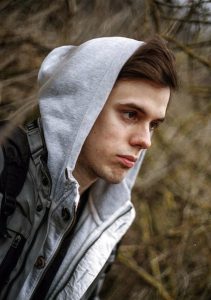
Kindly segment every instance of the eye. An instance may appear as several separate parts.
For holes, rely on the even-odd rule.
[[[124,113],[123,111],[124,118],[128,120],[136,120],[137,116],[137,112],[135,111],[125,111]]]
[[[152,131],[158,128],[160,124],[160,122],[154,121],[155,122],[151,122],[150,127],[151,132]]]

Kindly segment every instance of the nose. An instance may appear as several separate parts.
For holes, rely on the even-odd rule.
[[[148,127],[147,129],[142,128],[141,130],[137,131],[131,136],[130,140],[130,144],[133,146],[137,147],[141,149],[149,149],[151,145],[151,132]]]

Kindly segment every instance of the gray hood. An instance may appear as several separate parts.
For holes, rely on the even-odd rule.
[[[97,38],[84,43],[79,46],[65,46],[54,49],[46,58],[41,67],[38,77],[40,88],[39,101],[41,116],[46,144],[48,152],[48,166],[52,180],[52,197],[55,197],[60,189],[60,193],[66,180],[65,173],[72,174],[79,154],[83,144],[95,121],[102,109],[114,85],[121,68],[142,42],[124,37],[107,37],[105,38]],[[134,182],[143,157],[142,155],[139,162],[128,172],[127,176],[122,183],[116,185],[108,184],[102,180],[98,180],[93,188],[96,195],[109,194],[115,197],[124,194],[128,200]]]

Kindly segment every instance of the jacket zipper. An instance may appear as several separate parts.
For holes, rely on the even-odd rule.
[[[70,278],[71,278],[77,267],[77,266],[81,259],[92,246],[100,237],[102,234],[120,218],[125,215],[130,211],[132,210],[132,209],[131,205],[128,210],[128,207],[124,209],[122,213],[106,226],[100,234],[95,235],[92,239],[91,241],[88,241],[88,245],[84,246],[85,249],[81,253],[76,256],[77,258],[77,262],[76,260],[75,265],[71,273],[68,278]],[[54,298],[48,298],[51,299],[57,299],[58,294],[60,293],[66,284],[69,280],[70,279],[68,279],[58,291],[57,291],[55,296],[52,297]]]

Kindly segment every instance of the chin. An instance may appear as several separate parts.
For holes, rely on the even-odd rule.
[[[97,177],[102,179],[109,183],[113,184],[117,184],[122,182],[126,176],[127,175],[127,171],[122,169],[120,170],[116,170],[108,168],[106,169],[101,169],[100,171],[96,172]]]
[[[113,174],[109,176],[105,176],[107,177],[103,179],[112,184],[118,184],[122,182],[126,176],[126,174],[116,175],[117,174]]]

